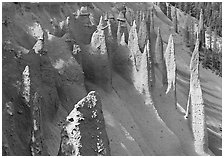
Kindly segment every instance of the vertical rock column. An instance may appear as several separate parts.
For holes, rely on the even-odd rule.
[[[107,134],[105,128],[105,123],[103,115],[101,101],[98,95],[95,91],[91,91],[88,95],[77,103],[74,108],[67,117],[66,121],[61,133],[61,140],[60,147],[58,155],[69,156],[109,156],[110,154],[109,142]]]
[[[32,104],[31,111],[33,122],[33,129],[31,135],[31,146],[30,144],[31,152],[32,156],[39,156],[43,155],[43,142],[41,126],[41,96],[37,93],[39,92],[35,92],[33,98],[32,97],[33,101]]]
[[[147,40],[147,42],[145,46],[144,51],[142,55],[140,69],[138,74],[140,77],[138,91],[143,94],[148,98],[151,98],[151,88],[154,84],[155,78],[151,60],[153,60],[149,57],[151,57],[150,52],[149,40]]]
[[[175,108],[177,108],[177,104],[176,91],[176,69],[175,56],[174,43],[172,33],[169,38],[168,43],[166,50],[164,54],[166,66],[167,74],[167,78],[168,86],[166,92],[167,94],[170,90],[172,86],[174,93],[175,104]]]
[[[202,154],[204,154],[208,152],[208,140],[206,123],[205,116],[205,109],[202,96],[202,92],[200,84],[199,75],[199,40],[197,37],[196,45],[193,53],[192,56],[190,64],[190,74],[191,72],[190,79],[190,90],[189,94],[190,100],[188,103],[187,116],[189,115],[189,111],[191,111],[190,115],[191,117],[191,123],[194,140],[195,149],[197,153]]]
[[[22,89],[23,87],[22,95],[25,100],[26,105],[29,107],[30,107],[30,103],[29,105],[30,99],[30,77],[29,66],[27,65],[24,70],[22,75],[23,77],[23,84]]]
[[[141,54],[142,54],[139,48],[138,41],[138,37],[137,32],[136,25],[135,21],[134,21],[129,33],[128,46],[128,47],[130,51],[130,58],[132,71],[131,73],[132,75],[131,76],[132,82],[135,86],[135,82],[136,83],[138,79],[136,78],[138,78],[137,73],[139,71],[141,59]]]

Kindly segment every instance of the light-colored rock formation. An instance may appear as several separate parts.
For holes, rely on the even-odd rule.
[[[177,107],[176,94],[176,69],[175,54],[175,50],[174,46],[173,35],[171,34],[169,38],[167,47],[165,52],[164,55],[166,65],[167,77],[167,81],[168,85],[166,91],[167,94],[169,92],[171,88],[173,88],[175,101],[175,106],[177,109],[176,105]]]
[[[30,81],[30,77],[29,66],[27,65],[24,70],[22,75],[23,77],[23,90],[22,94],[25,99],[25,101],[27,105],[28,106],[30,107],[29,103],[30,99],[30,85],[31,85]]]
[[[185,116],[187,119],[190,115],[189,121],[190,120],[193,135],[194,139],[194,143],[195,149],[198,154],[206,154],[208,151],[208,140],[206,122],[205,112],[205,108],[203,100],[199,77],[199,39],[197,38],[196,44],[192,56],[190,64],[190,73],[191,71],[190,80],[190,88],[188,102],[187,108],[187,112]]]
[[[150,52],[149,48],[150,48],[149,44],[149,40],[147,40],[147,42],[145,46],[144,51],[141,58],[141,62],[140,69],[138,73],[139,80],[138,81],[137,86],[136,84],[136,89],[141,93],[147,97],[150,97],[151,99],[151,87],[153,86],[154,82],[154,74],[152,64],[150,57]]]
[[[110,156],[110,151],[109,142],[105,128],[105,124],[102,109],[101,101],[98,94],[94,91],[91,91],[88,95],[77,103],[74,108],[67,117],[65,124],[62,130],[60,147],[58,155],[65,156]]]
[[[125,46],[128,44],[125,42],[125,34],[123,33],[121,38],[120,45]]]
[[[129,48],[131,53],[133,56],[134,60],[134,64],[136,68],[137,72],[139,70],[141,58],[141,54],[142,54],[139,47],[138,42],[138,36],[136,26],[136,24],[134,20],[133,25],[130,30],[129,35],[128,44],[128,48]]]
[[[41,105],[42,107],[41,100],[41,96],[37,93],[39,92],[35,92],[33,97],[32,100],[32,104],[31,111],[33,122],[33,128],[31,136],[31,143],[30,147],[32,156],[41,156],[43,151],[43,141],[41,125],[43,125],[42,122]]]
[[[107,47],[105,32],[104,30],[98,30],[94,32],[91,39],[91,46],[89,50],[84,54],[83,61],[83,66],[85,74],[89,75],[87,76],[86,77],[93,82],[102,86],[108,90],[111,86],[112,79],[111,74],[112,76],[110,61]]]

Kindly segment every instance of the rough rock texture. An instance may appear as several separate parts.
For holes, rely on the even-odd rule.
[[[168,86],[166,92],[167,94],[170,91],[171,87],[173,88],[175,101],[175,108],[176,106],[176,77],[176,69],[175,54],[174,43],[173,39],[173,35],[171,34],[169,38],[167,47],[165,52],[164,55],[166,65],[167,77]]]
[[[33,97],[32,100],[31,106],[31,111],[33,123],[33,128],[31,136],[31,145],[30,143],[31,152],[32,156],[39,156],[44,155],[44,150],[46,150],[45,146],[44,148],[43,136],[43,132],[42,134],[43,127],[40,127],[43,125],[42,120],[41,108],[41,104],[43,103],[41,99],[41,96],[39,96],[38,92],[35,92]]]
[[[191,74],[190,79],[190,90],[189,95],[190,99],[188,107],[188,115],[190,110],[190,118],[192,130],[194,138],[194,143],[196,152],[200,154],[204,154],[208,152],[208,142],[207,129],[205,119],[205,109],[203,100],[202,96],[202,92],[200,84],[199,75],[199,50],[198,52],[199,46],[199,41],[197,38],[195,49],[192,55],[190,66],[190,70]]]
[[[55,9],[61,4],[52,5],[49,9],[47,3],[43,4],[19,3],[7,3],[4,8],[4,13],[3,18],[8,20],[9,24],[3,26],[4,35],[3,36],[3,71],[4,75],[3,80],[3,112],[3,133],[5,138],[6,150],[5,154],[10,155],[33,155],[48,155],[55,155],[57,154],[60,141],[60,132],[56,124],[66,111],[72,110],[72,105],[86,94],[84,85],[84,80],[78,80],[84,77],[80,67],[74,59],[68,60],[68,53],[70,58],[72,55],[72,48],[68,46],[65,38],[57,38],[49,33],[53,31],[50,21],[52,15],[52,11],[57,10],[53,15],[57,15],[62,12]],[[38,94],[37,103],[41,108],[40,120],[44,120],[41,124],[41,130],[34,131],[34,124],[32,111],[33,99],[35,93]],[[48,33],[46,40],[44,36],[43,48],[39,47],[34,47],[38,39],[42,39],[40,27]],[[54,67],[56,62],[60,57],[64,60],[69,63],[58,69]],[[41,147],[41,141],[47,146]],[[40,154],[38,147],[43,149]],[[31,140],[34,135],[35,141]],[[58,110],[60,113],[60,117],[58,117]],[[38,49],[38,54],[34,52]],[[62,58],[59,54],[63,53]],[[57,17],[59,20],[61,15]],[[38,120],[37,115],[35,120]],[[36,21],[40,22],[38,25]]]
[[[139,69],[138,76],[139,77],[138,80],[137,85],[135,85],[137,90],[141,93],[145,95],[146,97],[150,97],[151,99],[151,88],[154,84],[154,78],[155,80],[152,64],[150,57],[150,52],[149,48],[150,48],[149,44],[149,40],[147,40],[147,42],[145,46],[144,51],[141,58],[140,71]]]
[[[104,118],[103,115],[101,101],[98,94],[94,91],[91,91],[88,95],[77,103],[74,108],[67,117],[66,121],[61,134],[61,140],[60,149],[58,155],[69,156],[109,156],[110,154],[109,142],[105,128]]]
[[[27,104],[27,106],[31,107],[30,106],[29,104],[30,98],[30,77],[29,66],[26,66],[23,72],[23,93],[22,91],[23,97],[24,97]]]

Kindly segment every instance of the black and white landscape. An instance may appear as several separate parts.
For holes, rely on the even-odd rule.
[[[37,3],[10,2],[2,2],[2,155],[15,156],[121,156],[189,156],[222,155],[222,22],[222,4],[218,2],[178,2],[174,3],[156,2],[44,2]]]

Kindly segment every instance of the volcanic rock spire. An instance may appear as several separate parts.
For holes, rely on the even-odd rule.
[[[85,62],[89,59],[88,63],[85,63],[84,68],[86,70],[83,70],[89,73],[90,74],[94,74],[89,76],[92,78],[92,81],[103,86],[105,88],[111,88],[112,80],[111,67],[110,62],[109,55],[106,43],[106,37],[104,31],[105,30],[96,30],[93,34],[91,40],[91,49],[89,53],[86,53],[86,57],[83,57],[84,60],[83,63]]]
[[[155,56],[154,61],[156,65],[157,65],[159,69],[162,74],[162,81],[163,85],[166,85],[167,83],[167,77],[166,68],[164,56],[163,47],[163,42],[162,37],[160,32],[160,28],[158,26],[158,31],[157,36],[155,48],[155,53],[154,58]]]
[[[31,152],[32,156],[39,156],[43,155],[43,142],[41,124],[42,126],[41,118],[42,120],[41,111],[41,96],[37,93],[39,92],[35,92],[33,97],[32,106],[32,111],[33,127],[31,139],[31,146],[30,144]]]
[[[147,42],[145,46],[144,51],[141,58],[141,62],[140,69],[138,73],[139,80],[137,85],[135,85],[137,90],[141,93],[148,97],[151,96],[150,92],[152,87],[154,83],[154,79],[153,75],[154,75],[152,64],[150,57],[150,52],[149,47],[150,49],[149,40],[147,40]]]
[[[169,38],[167,47],[164,55],[165,59],[167,74],[167,78],[168,86],[166,92],[167,94],[170,90],[172,86],[173,87],[175,102],[175,106],[177,109],[176,90],[176,69],[175,56],[174,43],[173,39],[173,35],[171,34]]]
[[[199,40],[197,35],[197,39],[194,51],[193,52],[190,64],[190,74],[191,72],[190,79],[190,88],[188,101],[186,117],[187,118],[190,113],[191,118],[191,125],[194,138],[194,143],[196,152],[200,154],[204,154],[208,152],[208,142],[207,129],[206,124],[205,109],[203,101],[202,92],[200,84],[199,75]]]
[[[88,95],[78,102],[74,107],[74,108],[67,117],[61,133],[61,140],[60,147],[58,155],[65,156],[110,156],[110,150],[108,137],[105,128],[105,123],[103,114],[101,101],[99,95],[95,91],[91,91]]]
[[[111,20],[109,18],[107,21],[108,29],[108,33],[107,34],[108,38],[113,39],[112,29],[111,24]]]
[[[133,58],[134,62],[135,69],[138,71],[140,66],[141,56],[142,53],[141,52],[139,48],[138,41],[138,36],[137,32],[136,25],[135,21],[134,21],[129,33],[128,46],[129,49]]]
[[[29,103],[30,99],[30,83],[31,85],[30,81],[30,77],[29,66],[27,65],[24,70],[22,75],[23,77],[23,90],[22,95],[25,99],[25,101],[27,105],[28,106],[30,107]]]

